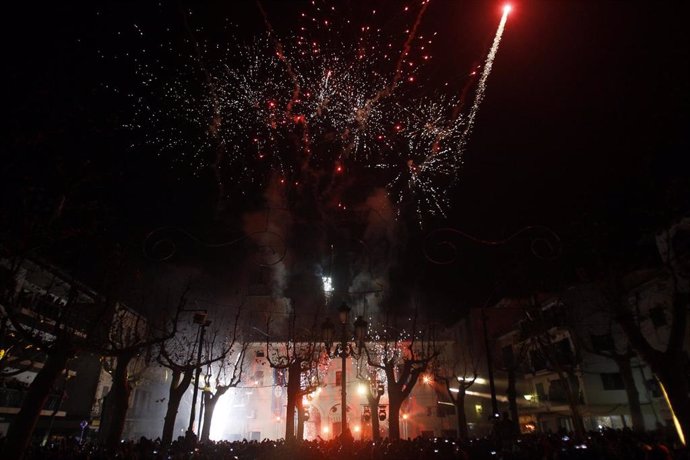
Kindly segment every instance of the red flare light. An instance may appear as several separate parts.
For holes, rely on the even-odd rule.
[[[509,14],[512,9],[512,6],[509,4],[505,4],[503,8],[503,13],[505,14]]]

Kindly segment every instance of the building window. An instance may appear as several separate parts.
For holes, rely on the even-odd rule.
[[[336,371],[335,376],[335,385],[337,386],[341,386],[342,384],[342,371]]]
[[[535,390],[537,394],[539,400],[542,401],[548,400],[544,385],[545,384],[540,382],[535,384]]]
[[[620,390],[625,389],[624,383],[622,377],[620,373],[602,373],[601,377],[604,390]]]
[[[478,416],[481,416],[483,412],[483,406],[480,404],[475,404],[475,411]]]

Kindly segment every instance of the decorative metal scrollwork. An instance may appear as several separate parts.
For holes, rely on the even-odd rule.
[[[143,253],[149,259],[159,262],[171,260],[178,253],[178,243],[181,238],[208,249],[215,249],[229,247],[243,242],[250,241],[256,255],[258,266],[271,266],[279,263],[286,257],[287,246],[283,237],[276,232],[268,230],[253,232],[229,241],[211,243],[204,241],[185,229],[174,227],[161,227],[150,232],[145,238],[143,244]]]
[[[423,243],[423,251],[426,259],[435,264],[444,265],[455,263],[458,259],[460,254],[455,241],[462,239],[487,247],[496,247],[505,245],[523,236],[529,238],[529,247],[533,256],[541,260],[550,261],[557,259],[563,250],[560,238],[554,231],[544,226],[527,226],[500,240],[485,240],[454,228],[443,228],[432,231],[425,239]]]

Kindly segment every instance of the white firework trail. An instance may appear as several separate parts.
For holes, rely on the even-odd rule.
[[[468,113],[464,132],[460,144],[464,147],[473,128],[477,114],[485,95],[486,89],[486,84],[492,68],[504,31],[508,16],[511,10],[510,5],[506,5],[503,10],[503,14],[494,38],[490,51],[487,56],[477,87],[475,98],[471,109]]]

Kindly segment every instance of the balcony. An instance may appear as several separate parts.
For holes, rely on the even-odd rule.
[[[0,387],[0,413],[13,414],[18,412],[26,395],[27,391],[26,389],[18,389],[14,388]],[[41,415],[50,415],[60,407],[61,395],[57,394],[50,394],[43,408]],[[58,411],[57,415],[64,416],[64,412]]]

